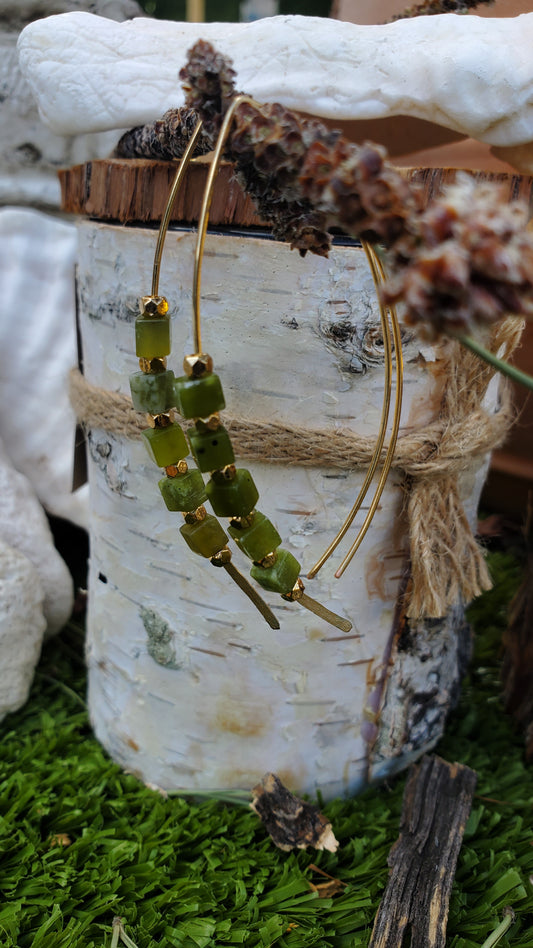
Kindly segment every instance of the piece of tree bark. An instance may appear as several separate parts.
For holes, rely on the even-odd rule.
[[[444,948],[450,895],[457,861],[477,779],[474,770],[459,764],[451,764],[436,756],[425,756],[418,765],[411,768],[404,794],[400,837],[390,851],[388,860],[391,871],[388,883],[375,920],[369,948],[400,948],[407,930],[411,932],[410,948]]]
[[[134,159],[111,158],[91,161],[58,171],[62,195],[61,207],[66,213],[83,214],[102,220],[113,220],[121,223],[136,222],[160,223],[177,167],[177,162],[138,158]],[[259,216],[250,197],[244,193],[235,177],[233,166],[227,162],[223,162],[218,172],[210,214],[210,225],[231,225],[251,227],[266,226]],[[171,218],[172,222],[196,222],[199,216],[210,162],[203,156],[191,162],[175,202]],[[401,170],[408,180],[421,186],[424,205],[441,191],[443,187],[456,181],[456,168],[410,168]],[[477,181],[496,181],[512,199],[531,201],[533,182],[532,177],[492,172],[475,171],[471,173]]]

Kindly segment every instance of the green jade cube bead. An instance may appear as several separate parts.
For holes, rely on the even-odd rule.
[[[196,425],[187,432],[193,456],[200,471],[207,472],[219,469],[234,463],[235,458],[233,449],[229,435],[226,429],[222,426],[214,431],[200,431]]]
[[[168,316],[143,316],[135,318],[136,356],[147,359],[168,356],[171,350],[170,320]]]
[[[255,506],[259,496],[257,488],[249,471],[245,469],[237,469],[235,476],[232,480],[220,482],[211,478],[206,485],[206,492],[214,511],[217,516],[232,517],[247,516]]]
[[[264,568],[259,565],[252,566],[250,573],[251,577],[261,585],[264,589],[284,595],[290,594],[300,574],[301,570],[300,564],[292,554],[288,551],[281,548],[277,550],[277,557],[276,561],[272,566]]]
[[[215,517],[211,515],[207,515],[206,519],[190,524],[185,524],[180,528],[180,532],[190,549],[197,554],[209,558],[213,556],[226,547],[228,538],[224,530]]]
[[[240,550],[253,561],[260,561],[269,553],[277,549],[282,541],[278,532],[269,519],[257,510],[251,525],[243,529],[229,525],[228,531],[237,544]]]
[[[185,434],[178,424],[174,423],[164,428],[147,428],[142,431],[141,437],[150,456],[157,466],[165,468],[188,456],[189,450]]]
[[[159,482],[159,487],[167,508],[171,511],[192,511],[204,503],[206,499],[206,493],[203,479],[199,471],[195,470],[174,477],[164,477]]]
[[[174,405],[174,373],[171,369],[153,374],[140,371],[132,374],[129,378],[133,406],[136,411],[157,414],[166,411]]]
[[[225,401],[219,377],[213,373],[207,373],[201,377],[196,379],[188,376],[183,376],[176,379],[174,385],[176,406],[183,417],[187,419],[196,418],[206,418],[210,415],[223,410],[225,406]]]

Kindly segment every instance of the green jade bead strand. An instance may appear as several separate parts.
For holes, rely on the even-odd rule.
[[[254,508],[260,496],[249,470],[235,467],[234,452],[228,432],[220,422],[218,413],[226,407],[220,379],[212,371],[213,361],[206,353],[185,357],[184,364],[187,374],[175,380],[175,401],[180,415],[196,423],[188,432],[191,450],[199,470],[212,474],[204,489],[216,516],[230,518],[229,533],[239,548],[254,563],[249,574],[263,589],[280,594],[286,601],[298,601],[309,610],[344,631],[351,630],[351,623],[327,609],[306,594],[300,577],[301,565],[289,551],[281,547],[281,537],[269,518]]]
[[[142,310],[135,322],[136,354],[139,358],[140,371],[130,375],[130,388],[134,409],[147,414],[149,427],[141,432],[141,436],[151,460],[158,466],[165,469],[165,476],[157,484],[168,510],[181,512],[185,520],[180,532],[188,547],[195,553],[209,559],[213,565],[223,567],[257,607],[272,628],[280,628],[275,616],[231,562],[231,552],[227,546],[228,536],[215,516],[207,514],[204,504],[208,497],[201,471],[205,468],[198,464],[198,470],[189,470],[186,458],[189,453],[189,445],[181,427],[174,419],[173,407],[176,403],[174,373],[166,368],[166,356],[171,352],[168,304],[163,296],[142,297]],[[193,384],[189,390],[193,405],[197,397]],[[211,400],[216,397],[216,384],[211,389]]]

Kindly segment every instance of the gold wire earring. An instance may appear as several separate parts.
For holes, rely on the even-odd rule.
[[[159,275],[164,242],[175,200],[201,130],[198,123],[178,167],[159,230],[153,266],[151,294],[141,299],[141,314],[135,321],[136,341],[136,353],[139,358],[140,371],[130,376],[130,388],[134,407],[139,411],[146,412],[149,427],[142,432],[142,437],[151,459],[166,472],[159,482],[160,490],[168,510],[182,512],[185,521],[180,531],[185,541],[193,552],[208,558],[213,565],[224,569],[258,609],[271,628],[279,629],[279,622],[255,589],[233,564],[231,553],[227,545],[228,537],[216,517],[208,514],[204,506],[207,496],[201,470],[190,471],[185,458],[191,453],[182,427],[176,422],[173,410],[176,400],[174,372],[168,369],[166,357],[171,353],[168,301],[159,294]],[[208,412],[210,417],[196,424],[197,439],[200,441],[218,428],[218,415]],[[201,360],[186,360],[192,385],[210,367]]]
[[[192,551],[210,559],[211,564],[224,567],[274,629],[280,626],[268,606],[232,563],[226,534],[215,516],[207,515],[203,502],[208,498],[216,516],[229,518],[228,531],[241,551],[253,561],[251,576],[263,589],[279,593],[286,601],[296,601],[342,631],[350,631],[352,624],[307,595],[300,576],[301,568],[295,557],[281,546],[281,537],[268,518],[254,507],[260,496],[249,470],[236,468],[232,443],[218,413],[226,406],[221,384],[213,369],[213,359],[202,350],[200,303],[202,262],[214,184],[224,147],[237,106],[254,100],[245,95],[236,97],[225,115],[211,162],[200,213],[193,274],[193,321],[195,352],[184,359],[185,375],[176,379],[165,363],[170,350],[170,326],[167,301],[159,295],[159,274],[164,243],[173,205],[202,126],[198,123],[176,174],[160,227],[154,259],[151,296],[143,298],[141,315],[136,321],[137,352],[141,370],[129,379],[135,408],[148,412],[150,428],[142,434],[152,459],[165,470],[166,477],[158,483],[168,509],[182,511],[186,521],[180,531]],[[391,435],[378,484],[364,523],[336,574],[340,576],[354,555],[368,529],[379,502],[392,462],[399,426],[402,391],[402,365],[400,332],[394,307],[386,309],[379,304],[385,352],[385,387],[379,434],[365,481],[354,504],[340,531],[308,575],[315,576],[347,532],[363,502],[380,461],[389,420],[392,384],[392,350],[389,316],[396,354],[396,399]],[[182,417],[195,422],[186,434],[198,469],[190,472],[185,458],[189,451],[183,432],[168,407],[176,405]],[[364,245],[376,287],[384,278],[382,263],[371,247]],[[205,485],[201,473],[211,474]]]

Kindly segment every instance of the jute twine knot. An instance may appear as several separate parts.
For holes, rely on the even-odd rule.
[[[446,372],[446,383],[438,419],[426,427],[398,439],[392,467],[402,474],[409,530],[411,581],[407,614],[411,619],[443,617],[452,606],[460,601],[467,603],[492,585],[482,550],[474,538],[459,495],[458,478],[477,457],[481,458],[504,441],[513,415],[508,385],[501,385],[499,411],[491,414],[483,408],[482,402],[495,370],[458,344],[453,344]],[[294,429],[277,422],[252,422],[225,412],[224,419],[239,457],[267,463],[352,470],[369,464],[375,446],[375,439],[340,430],[300,429],[296,439]],[[138,438],[146,425],[146,416],[134,410],[129,396],[95,387],[76,368],[70,375],[70,398],[79,421],[86,429],[101,429],[126,438]],[[523,322],[515,317],[508,317],[494,329],[490,342],[490,350],[508,359],[520,340]]]

